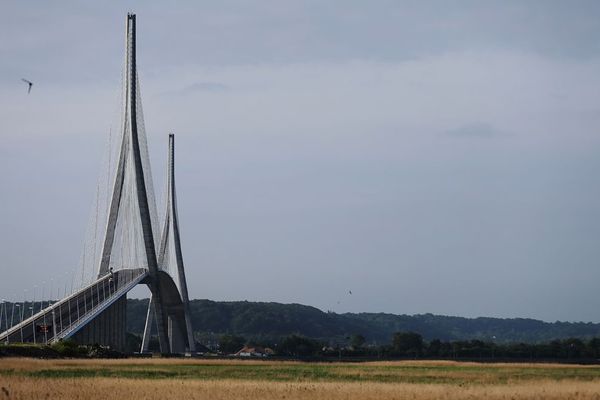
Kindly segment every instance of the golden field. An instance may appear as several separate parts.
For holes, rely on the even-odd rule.
[[[166,359],[83,360],[45,360],[9,358],[0,360],[0,399],[163,399],[167,398],[196,399],[420,399],[600,399],[600,367],[550,364],[488,364],[449,362],[413,361],[350,363],[312,363],[240,360]]]

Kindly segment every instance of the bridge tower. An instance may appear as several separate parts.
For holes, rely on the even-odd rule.
[[[195,352],[190,316],[189,301],[181,248],[175,186],[174,157],[174,135],[169,135],[168,173],[165,220],[160,234],[142,111],[136,62],[136,16],[128,13],[126,21],[126,44],[122,118],[120,129],[120,139],[112,188],[109,193],[106,218],[101,243],[94,237],[94,260],[98,250],[97,278],[77,289],[59,301],[42,303],[47,306],[35,313],[36,304],[30,304],[31,316],[24,318],[25,301],[20,306],[20,321],[0,333],[0,342],[12,343],[17,342],[50,343],[70,338],[80,343],[108,345],[119,350],[125,349],[126,305],[126,294],[138,284],[147,284],[151,294],[142,346],[143,351],[147,350],[152,327],[156,327],[160,349],[164,353]]]
[[[174,141],[174,134],[170,133],[169,139],[166,197],[166,210],[159,251],[158,262],[163,268],[169,270],[176,286],[180,295],[180,304],[175,297],[175,304],[169,304],[167,309],[168,319],[168,330],[169,344],[173,352],[181,352],[185,349],[195,353],[195,347],[190,316],[189,300],[181,247],[175,185],[175,167],[174,158],[175,154]],[[148,308],[141,350],[143,352],[147,352],[154,318],[157,308],[157,302],[152,294]]]
[[[144,248],[149,276],[147,283],[156,305],[156,317],[159,341],[161,352],[170,352],[167,340],[166,310],[163,306],[161,292],[157,279],[158,271],[158,265],[146,183],[147,179],[146,172],[149,166],[144,166],[140,143],[138,117],[138,90],[139,86],[137,74],[136,59],[136,14],[128,13],[126,21],[126,45],[124,91],[121,132],[122,138],[117,167],[112,193],[106,230],[98,273],[99,278],[109,273],[111,257],[115,243],[115,235],[119,214],[124,212],[122,202],[127,169],[130,168],[135,178],[130,181],[134,184],[134,194],[137,199],[137,205],[142,231]]]

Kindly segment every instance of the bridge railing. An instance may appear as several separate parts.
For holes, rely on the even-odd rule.
[[[17,342],[47,343],[70,337],[100,313],[125,294],[146,277],[148,271],[142,267],[137,269],[124,269],[109,273],[61,300],[53,303],[36,313],[28,318],[21,321],[0,334],[0,342],[10,343]],[[22,308],[26,307],[24,302]]]

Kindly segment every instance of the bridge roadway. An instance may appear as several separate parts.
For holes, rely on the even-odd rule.
[[[122,269],[107,274],[63,299],[52,304],[0,334],[0,342],[9,343],[19,342],[32,343],[53,343],[62,339],[73,338],[77,341],[77,335],[84,335],[91,329],[85,329],[88,325],[101,324],[103,329],[93,329],[95,335],[102,335],[110,342],[114,342],[116,347],[121,347],[124,341],[125,326],[124,305],[127,292],[140,283],[148,276],[148,270],[144,268]]]

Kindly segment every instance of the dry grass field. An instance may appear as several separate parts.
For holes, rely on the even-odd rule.
[[[163,399],[167,398],[196,399],[400,399],[600,399],[600,367],[547,364],[489,364],[425,361],[353,363],[304,363],[296,362],[220,360],[142,359],[108,360],[42,360],[14,359],[0,359],[0,399]]]

